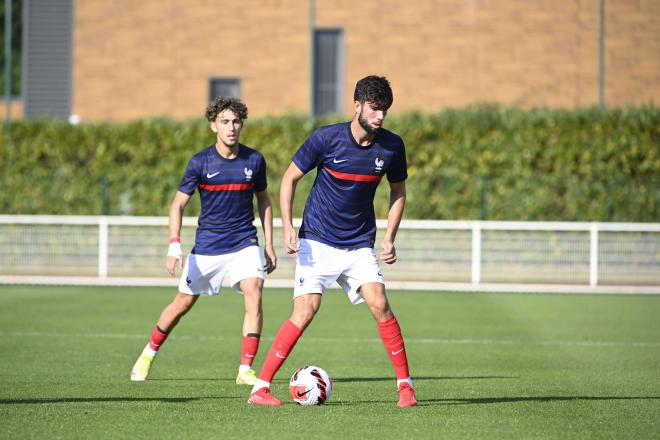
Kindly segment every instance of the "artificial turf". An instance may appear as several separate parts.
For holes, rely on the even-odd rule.
[[[335,439],[510,438],[660,438],[660,296],[615,295],[467,294],[432,292],[389,292],[389,299],[403,329],[419,407],[397,409],[393,371],[366,306],[352,306],[339,290],[327,291],[320,311],[276,377],[272,392],[285,401],[281,407],[252,407],[246,403],[250,387],[235,385],[243,311],[241,298],[226,287],[218,298],[203,297],[181,322],[161,350],[147,382],[132,383],[128,372],[145,343],[162,308],[172,299],[174,292],[164,288],[60,287],[0,286],[0,439],[39,438],[196,438],[285,439],[330,438]],[[296,368],[308,364],[320,365],[332,375],[335,387],[327,405],[301,408],[288,398],[288,378]],[[254,366],[260,367],[274,334],[291,311],[291,292],[267,288],[264,293],[265,322],[262,343]]]

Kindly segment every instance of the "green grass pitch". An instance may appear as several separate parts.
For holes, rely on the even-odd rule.
[[[146,383],[131,383],[128,372],[144,344],[161,310],[175,294],[169,288],[123,288],[1,286],[0,291],[0,439],[45,438],[91,438],[354,439],[428,439],[660,438],[660,296],[610,295],[469,294],[391,291],[389,297],[404,333],[419,404],[416,408],[397,409],[393,370],[378,337],[376,327],[365,306],[352,306],[338,290],[329,291],[317,316],[275,379],[273,393],[285,401],[281,407],[251,407],[246,402],[250,388],[234,384],[239,357],[243,299],[225,287],[220,297],[203,297],[181,323],[163,347]],[[334,391],[327,405],[315,407],[299,407],[288,398],[288,378],[295,369],[306,364],[320,365],[334,377]],[[264,295],[264,338],[255,365],[260,368],[275,331],[288,316],[292,305],[289,291],[266,289]]]

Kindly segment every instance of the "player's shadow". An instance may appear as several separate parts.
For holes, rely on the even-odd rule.
[[[236,377],[228,378],[221,378],[217,377],[209,378],[192,377],[170,378],[151,378],[151,376],[148,380],[149,382],[156,381],[211,381],[220,382],[225,381],[234,382]]]
[[[427,380],[470,380],[493,379],[518,379],[520,376],[414,376],[413,379],[415,382]],[[379,381],[389,382],[393,380],[392,375],[387,377],[333,377],[332,381],[336,383],[341,382],[381,382]]]
[[[214,399],[243,399],[241,397],[217,396],[219,397],[183,397],[179,398],[175,397],[88,397],[52,398],[16,399],[0,399],[0,405],[31,404],[45,404],[68,403],[92,403],[115,402],[150,402],[173,403],[186,403],[203,400]]]
[[[222,382],[226,382],[235,383],[236,377],[223,378],[219,377],[209,378],[201,378],[183,377],[180,378],[149,378],[148,380],[149,382],[160,381],[182,382],[186,381],[191,382],[205,381]],[[288,385],[289,379],[287,378],[279,378],[277,379],[273,379],[272,383],[287,383]],[[251,388],[245,388],[249,390]]]
[[[623,401],[632,400],[660,400],[660,396],[531,396],[527,397],[495,397],[473,398],[452,398],[430,399],[423,399],[419,400],[420,404],[463,405],[486,404],[515,403],[526,402],[552,402],[575,401],[615,401],[619,400]]]
[[[206,378],[192,377],[170,378],[151,378],[151,376],[148,380],[149,382],[160,381],[188,381],[192,382],[203,381],[226,382],[234,383],[236,379],[235,377],[224,378],[220,377]],[[280,378],[276,379],[273,379],[272,383],[288,383],[290,379],[286,378]]]
[[[467,405],[490,404],[499,404],[529,402],[548,402],[581,401],[610,401],[649,400],[660,400],[660,396],[536,396],[534,397],[502,397],[480,398],[464,398],[418,399],[418,406],[445,405]],[[383,403],[392,403],[392,400],[363,400],[361,401],[352,401],[330,402],[327,405],[348,406],[353,405]]]

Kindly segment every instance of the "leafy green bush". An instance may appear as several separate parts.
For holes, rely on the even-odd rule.
[[[579,221],[660,221],[660,111],[655,107],[610,109],[561,110],[538,109],[527,111],[496,106],[479,106],[430,114],[415,112],[388,117],[387,128],[401,135],[406,142],[409,172],[406,218],[435,219],[552,220]],[[102,214],[165,215],[188,160],[193,154],[214,142],[214,137],[204,120],[177,122],[166,119],[147,119],[123,124],[83,124],[76,126],[54,121],[16,121],[9,132],[0,133],[1,180],[0,205],[4,213],[25,214]],[[280,178],[295,151],[313,129],[304,116],[291,115],[247,120],[242,142],[263,151],[268,163],[269,190],[277,213]],[[377,193],[376,208],[379,219],[386,217],[389,191],[385,180]],[[304,198],[314,179],[313,171],[299,185],[295,214],[301,216]],[[199,202],[192,202],[186,212],[187,216],[199,214]],[[317,125],[336,121],[322,119]]]

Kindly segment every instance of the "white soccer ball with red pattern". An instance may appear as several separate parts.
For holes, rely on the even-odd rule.
[[[290,379],[290,394],[294,401],[302,405],[319,405],[328,401],[332,390],[332,380],[326,371],[319,367],[313,366],[306,366],[297,370]]]

